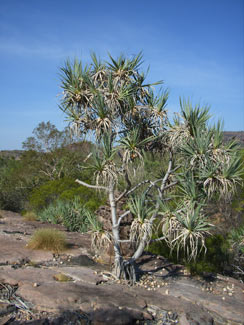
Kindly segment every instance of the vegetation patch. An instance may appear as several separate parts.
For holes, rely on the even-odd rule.
[[[46,208],[51,204],[58,200],[67,201],[72,201],[75,197],[79,198],[80,203],[84,205],[91,210],[94,211],[101,205],[105,203],[104,196],[103,197],[91,189],[87,189],[78,185],[75,181],[75,179],[67,178],[63,178],[56,180],[51,180],[33,190],[30,196],[29,202],[31,207],[35,210],[39,211]]]
[[[58,200],[50,205],[39,213],[40,220],[54,224],[62,224],[66,227],[68,231],[75,231],[83,233],[89,231],[93,223],[97,217],[91,212],[80,202],[79,197],[75,197],[73,201],[64,201]]]
[[[73,278],[70,277],[62,273],[58,273],[60,274],[57,274],[53,276],[54,280],[61,282],[64,282],[73,281]]]
[[[41,266],[37,263],[39,262],[33,261],[29,261],[28,264],[28,266],[36,268],[39,268]]]
[[[205,242],[206,248],[206,253],[203,249],[196,260],[187,261],[185,257],[183,249],[180,249],[177,253],[177,249],[171,250],[169,246],[164,242],[155,242],[151,244],[148,249],[149,252],[166,257],[170,261],[174,263],[179,263],[185,265],[192,275],[193,274],[203,275],[207,272],[212,273],[226,273],[230,274],[231,270],[229,267],[232,257],[232,253],[230,244],[223,235],[217,234],[210,237],[206,238]]]
[[[61,232],[55,229],[46,228],[44,229],[40,229],[35,232],[31,238],[27,246],[27,247],[31,249],[35,249],[46,250],[54,252],[59,252],[63,251],[67,248],[67,244],[66,239],[64,233]]]
[[[26,212],[23,216],[25,221],[36,221],[40,218],[36,215],[36,213],[32,211],[30,211]]]

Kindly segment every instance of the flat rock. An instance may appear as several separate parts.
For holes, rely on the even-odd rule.
[[[102,281],[103,279],[101,275],[100,276],[95,273],[94,270],[91,269],[86,267],[78,266],[80,267],[61,267],[63,268],[57,267],[52,267],[51,269],[57,273],[59,273],[59,272],[68,276],[72,278],[77,282],[77,281],[82,282],[87,284],[91,284],[96,285]]]
[[[19,264],[23,259],[28,260],[39,263],[50,260],[52,260],[53,256],[54,255],[50,252],[41,250],[40,251],[27,249],[26,246],[26,241],[25,241],[21,239],[11,238],[11,236],[0,236],[0,265],[9,264]]]
[[[83,234],[67,232],[64,227],[36,222],[26,222],[20,215],[6,211],[0,211],[2,216],[0,224],[0,282],[14,286],[18,286],[16,293],[19,297],[30,304],[34,310],[45,313],[55,314],[57,317],[49,322],[48,318],[38,319],[39,324],[66,324],[66,320],[74,318],[84,314],[95,324],[131,324],[137,321],[150,322],[154,317],[160,321],[160,315],[168,312],[175,314],[180,324],[185,325],[218,325],[225,324],[232,325],[243,324],[244,316],[244,285],[234,279],[218,275],[212,282],[195,277],[184,275],[182,266],[172,264],[162,257],[145,254],[139,261],[139,266],[146,274],[150,274],[150,281],[160,283],[151,289],[143,285],[131,287],[122,282],[118,283],[111,277],[103,277],[104,273],[110,274],[105,267],[94,262],[90,252],[90,238],[88,234]],[[51,227],[64,231],[70,245],[69,249],[61,254],[56,255],[51,252],[30,250],[26,248],[26,244],[35,230],[44,227]],[[2,317],[0,313],[0,323],[9,319],[9,305],[2,305]],[[54,276],[61,273],[69,277],[70,281],[64,282],[56,281]]]
[[[179,297],[185,300],[202,306],[206,309],[214,316],[220,317],[221,320],[226,319],[230,323],[240,322],[243,321],[244,313],[244,285],[236,281],[235,286],[232,291],[230,296],[222,290],[228,286],[228,287],[232,288],[232,283],[229,279],[221,283],[217,281],[210,286],[215,287],[213,288],[219,287],[219,289],[212,292],[201,290],[205,288],[203,288],[200,283],[190,278],[181,278],[171,283],[168,288],[170,296]]]

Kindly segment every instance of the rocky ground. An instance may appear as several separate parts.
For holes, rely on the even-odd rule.
[[[110,272],[110,266],[98,264],[91,255],[89,235],[66,232],[67,239],[70,245],[70,249],[59,255],[44,251],[34,251],[27,248],[26,244],[35,230],[41,227],[54,227],[65,231],[63,227],[44,224],[37,222],[26,222],[20,215],[5,211],[0,211],[1,216],[0,223],[0,325],[7,324],[130,324],[192,324],[244,324],[244,285],[237,280],[219,275],[206,279],[198,277],[192,277],[180,266],[170,264],[167,260],[160,256],[144,255],[139,262],[139,267],[142,275],[137,285],[133,287],[122,281],[117,281]],[[63,277],[66,281],[59,281]]]

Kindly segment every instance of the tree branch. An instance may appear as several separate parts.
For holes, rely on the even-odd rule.
[[[123,174],[124,172],[125,179],[127,183],[127,187],[115,201],[116,201],[116,203],[120,201],[127,193],[131,187],[131,183],[127,172],[124,168],[123,170]]]
[[[150,185],[147,189],[145,193],[145,195],[147,195],[149,191],[150,191],[153,186],[155,186],[156,183],[161,181],[164,179],[159,179],[157,180],[153,181],[155,182],[150,181],[151,184]]]
[[[117,202],[123,198],[123,197],[127,196],[133,192],[141,186],[147,183],[148,183],[152,182],[150,180],[146,180],[144,181],[143,181],[138,184],[128,191],[127,189],[123,191],[121,195],[116,199],[116,203]]]
[[[175,182],[169,184],[164,187],[164,191],[165,190],[176,185],[178,182],[179,181],[175,181]]]
[[[126,195],[128,195],[135,191],[136,189],[143,185],[147,183],[150,183],[150,180],[147,180],[143,181],[138,184],[132,188],[132,189],[128,191]]]
[[[125,190],[120,194],[118,198],[116,198],[115,202],[117,203],[118,202],[126,195],[127,191],[127,189]]]
[[[118,242],[123,243],[131,243],[132,241],[128,239],[129,240],[118,240]]]
[[[155,239],[150,240],[150,244],[152,242],[162,241],[161,240],[165,239],[165,236]]]
[[[160,188],[161,194],[164,191],[166,184],[167,181],[170,174],[171,174],[172,170],[173,159],[173,155],[171,151],[170,152],[170,158],[168,168],[166,173],[163,179],[162,184]]]
[[[162,201],[163,197],[162,194],[166,187],[166,181],[167,183],[168,178],[172,171],[173,159],[173,155],[171,149],[170,151],[170,155],[168,167],[167,171],[162,181],[161,188],[160,186],[159,193],[159,197]],[[155,212],[152,216],[151,215],[150,222],[152,225],[157,216],[159,207],[159,202],[157,202],[155,210]],[[170,183],[168,186],[170,187],[171,185]]]
[[[119,227],[122,219],[130,213],[129,209],[128,211],[127,211],[120,216],[117,223],[113,228],[115,228]]]
[[[96,189],[100,189],[108,191],[109,189],[107,187],[94,185],[89,184],[85,182],[81,181],[77,179],[76,178],[75,182],[79,183],[79,184],[89,188]]]

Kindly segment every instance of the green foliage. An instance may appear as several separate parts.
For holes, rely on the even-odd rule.
[[[154,211],[153,207],[148,205],[146,201],[145,195],[140,195],[142,196],[136,196],[132,197],[128,203],[128,207],[133,216],[141,223],[144,223],[145,220],[150,218],[150,217]]]
[[[69,201],[74,199],[74,197],[79,197],[80,204],[87,205],[85,206],[94,212],[98,207],[104,203],[104,198],[98,193],[94,193],[94,191],[90,189],[83,187],[76,183],[74,179],[68,178],[62,178],[62,179],[50,181],[33,190],[30,196],[29,202],[31,207],[36,210],[41,210],[45,208],[50,204],[58,199],[65,200]]]
[[[175,263],[179,262],[179,258],[177,258],[177,251],[176,249],[172,251],[165,241],[159,241],[155,242],[152,242],[145,250],[153,254],[163,256],[168,259],[172,262]],[[152,239],[155,239],[159,236],[154,235],[153,234]],[[178,255],[181,256],[181,254]]]
[[[231,246],[233,256],[233,260],[232,265],[234,270],[234,274],[243,280],[244,280],[244,223],[243,225],[236,229],[232,230],[230,234],[229,235],[229,242]]]
[[[40,219],[45,222],[49,222],[53,224],[63,224],[69,231],[86,232],[91,228],[92,230],[94,223],[98,225],[98,222],[92,213],[81,203],[79,198],[75,197],[72,201],[64,201],[58,200],[54,202],[44,209],[38,214]]]
[[[220,237],[215,237],[216,243],[221,251],[212,251],[214,242],[205,243],[205,238],[209,236],[212,225],[207,218],[206,207],[211,200],[230,199],[240,184],[243,170],[242,163],[238,156],[237,145],[233,142],[224,144],[221,122],[211,128],[208,122],[210,117],[208,106],[192,105],[190,101],[180,100],[180,112],[171,124],[168,119],[166,108],[169,91],[163,90],[155,96],[152,86],[163,82],[149,84],[145,82],[146,76],[139,68],[142,62],[142,55],[140,53],[130,59],[122,55],[116,59],[109,55],[109,61],[100,61],[95,54],[91,54],[91,64],[84,65],[76,59],[72,62],[67,60],[61,70],[61,87],[63,91],[60,106],[77,134],[90,136],[97,143],[96,151],[92,153],[88,166],[83,167],[93,172],[96,183],[92,187],[106,192],[110,201],[115,247],[119,247],[119,229],[121,218],[117,214],[116,203],[123,198],[134,197],[127,205],[135,217],[131,225],[129,240],[136,250],[134,256],[139,257],[152,237],[155,224],[157,224],[173,254],[176,251],[182,260],[190,262],[200,255],[201,263],[208,263],[204,252],[209,245],[208,259],[212,258],[211,254],[219,255],[218,267],[224,259],[224,247]],[[119,276],[124,273],[125,278],[130,277],[123,268],[122,257],[118,262],[119,248],[116,252],[116,270],[120,269]],[[106,242],[110,243],[110,238],[101,231],[97,230],[96,237],[101,243],[106,236]],[[156,152],[161,159],[158,165],[150,160],[150,154],[155,155]],[[80,175],[80,184],[90,185]],[[151,172],[152,166],[157,170]]]
[[[75,138],[72,135],[67,128],[62,131],[58,130],[55,125],[51,124],[49,120],[48,122],[43,122],[39,123],[37,127],[32,132],[34,136],[27,138],[22,144],[23,149],[35,151],[40,152],[50,152],[74,142]]]
[[[243,218],[243,223],[244,221],[244,151],[243,148],[240,152],[240,154],[242,161],[243,166],[242,173],[242,182],[241,186],[238,187],[238,189],[237,193],[234,198],[232,202],[232,206],[237,212],[241,214],[242,212]]]
[[[237,229],[234,229],[230,232],[229,237],[229,241],[234,250],[240,251],[241,254],[244,254],[244,225],[243,225]]]
[[[1,161],[0,170],[0,208],[4,209],[18,212],[25,208],[26,202],[31,189],[35,187],[37,181],[36,178],[35,166],[30,161],[29,157],[24,156],[21,160],[5,159]]]
[[[217,234],[206,239],[206,243],[207,251],[205,255],[201,254],[198,258],[197,262],[188,263],[187,266],[192,274],[201,274],[205,272],[221,273],[230,272],[231,268],[229,267],[231,258],[230,246],[228,242],[224,236]]]
[[[202,253],[198,255],[197,261],[193,261],[187,262],[184,257],[185,255],[183,249],[180,249],[177,257],[177,249],[174,249],[172,252],[165,242],[154,242],[149,245],[148,251],[154,254],[161,255],[169,259],[170,262],[184,264],[189,270],[193,274],[198,274],[202,275],[205,272],[218,273],[222,273],[228,271],[230,272],[230,268],[228,268],[232,257],[229,244],[225,237],[219,234],[207,238],[205,244],[207,249],[206,253],[202,252]]]
[[[63,217],[68,211],[66,202],[65,202],[58,200],[48,205],[48,206],[39,211],[38,213],[38,216],[40,220],[44,222],[48,222],[54,224],[61,224],[63,221]]]

